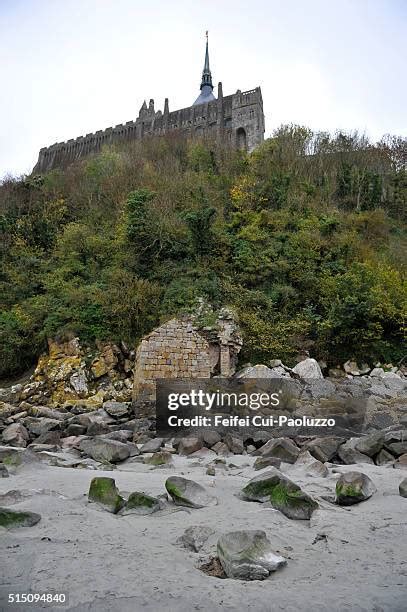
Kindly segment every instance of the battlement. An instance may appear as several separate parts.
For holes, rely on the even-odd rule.
[[[251,150],[264,139],[264,119],[262,98],[260,87],[243,92],[239,90],[234,94],[223,97],[222,84],[218,84],[218,98],[178,110],[169,112],[168,98],[166,98],[163,111],[154,111],[154,100],[149,100],[149,106],[144,102],[135,121],[131,121],[61,142],[40,149],[38,160],[33,173],[43,173],[59,167],[65,167],[77,160],[99,152],[103,146],[119,144],[141,139],[149,135],[161,135],[175,131],[186,132],[192,135],[202,136],[210,134],[229,142],[238,147]]]

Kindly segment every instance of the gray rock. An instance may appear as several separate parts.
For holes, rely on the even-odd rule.
[[[383,465],[393,462],[395,458],[393,455],[384,449],[382,449],[377,455],[375,459],[375,463],[380,466]]]
[[[323,375],[320,367],[317,361],[311,358],[308,358],[298,363],[298,364],[292,369],[294,373],[299,375],[302,379],[323,379]]]
[[[70,423],[66,429],[66,432],[67,436],[76,436],[83,435],[87,432],[87,428],[83,426],[76,423]]]
[[[359,439],[355,445],[355,449],[360,452],[371,457],[379,452],[383,447],[385,437],[384,432],[378,431],[380,432],[375,432]]]
[[[219,559],[227,577],[242,580],[262,580],[266,578],[273,572],[282,567],[287,563],[286,559],[274,553],[264,531],[256,530],[248,530],[227,533],[220,538],[217,545],[217,551]]]
[[[355,446],[358,442],[359,438],[352,438],[338,448],[338,457],[342,460],[344,464],[348,465],[360,463],[365,463],[374,464],[373,460],[369,457],[356,450]]]
[[[314,460],[314,461],[306,465],[306,474],[310,476],[320,477],[324,478],[328,476],[329,475],[329,471],[327,467],[321,462],[317,460]]]
[[[281,464],[281,459],[279,459],[275,457],[258,457],[255,462],[253,466],[255,471],[261,470],[267,467],[274,467],[279,468]]]
[[[346,506],[361,502],[370,498],[376,490],[376,488],[374,484],[368,476],[360,472],[353,471],[342,474],[336,484],[336,503],[340,505]]]
[[[8,471],[6,467],[3,463],[0,463],[0,478],[5,478],[9,477],[9,475]]]
[[[25,424],[29,431],[35,436],[39,436],[49,431],[54,430],[59,430],[61,427],[61,420],[45,417],[29,417],[25,419]]]
[[[215,431],[211,430],[205,430],[203,433],[202,438],[205,445],[209,448],[210,448],[216,444],[221,441],[221,437],[219,433]]]
[[[259,475],[251,480],[242,490],[242,497],[248,501],[270,502],[272,507],[280,511],[289,518],[300,520],[309,520],[312,514],[318,507],[318,503],[302,490],[298,485],[287,478],[276,468],[273,468],[269,471]]]
[[[94,436],[103,435],[109,433],[109,425],[106,423],[99,421],[92,421],[88,426],[86,430],[86,434],[93,437]]]
[[[262,446],[267,442],[273,437],[271,433],[271,432],[263,430],[257,430],[250,434],[250,441],[251,439],[256,447],[256,448],[260,448]]]
[[[171,476],[166,480],[165,485],[167,492],[172,498],[175,504],[178,505],[194,508],[201,508],[209,506],[213,506],[217,504],[217,499],[206,491],[206,489],[194,481],[176,476]]]
[[[120,514],[127,515],[131,514],[142,515],[148,515],[154,513],[160,509],[160,504],[159,500],[146,494],[142,492],[132,492],[129,496],[127,501],[124,507],[120,510]]]
[[[58,431],[47,431],[39,436],[36,440],[37,445],[38,444],[49,444],[57,446],[61,446],[61,433]]]
[[[125,500],[120,495],[113,478],[103,477],[96,477],[92,479],[89,490],[88,497],[89,501],[97,504],[104,509],[111,513],[116,514],[125,505]]]
[[[407,454],[405,453],[404,452],[394,463],[394,468],[397,469],[407,469]]]
[[[224,441],[225,443],[228,447],[231,452],[235,454],[243,454],[244,452],[244,447],[242,439],[235,435],[228,433],[225,437]]]
[[[164,442],[162,438],[154,438],[144,443],[140,450],[141,453],[153,453],[159,451],[163,445],[163,441]]]
[[[80,397],[85,397],[88,395],[89,391],[88,387],[88,383],[85,371],[81,369],[73,373],[70,378],[69,381],[72,387],[75,391]]]
[[[348,374],[350,374],[354,376],[361,376],[369,373],[370,369],[372,369],[368,365],[364,363],[360,368],[358,365],[355,361],[350,361],[349,359],[343,366],[344,371]]]
[[[229,449],[226,444],[222,442],[218,442],[213,446],[211,450],[212,450],[219,456],[230,456],[231,454],[230,450]]]
[[[399,492],[402,497],[407,498],[407,478],[404,478],[402,482],[400,483],[399,488]]]
[[[129,404],[122,402],[113,401],[103,402],[103,407],[106,412],[111,416],[117,418],[128,416],[129,412]]]
[[[201,449],[203,445],[201,439],[197,437],[187,437],[181,439],[179,443],[178,449],[178,453],[185,456],[193,453]]]
[[[144,459],[144,463],[155,466],[165,465],[172,464],[173,461],[172,454],[167,451],[163,450],[152,454]]]
[[[177,541],[177,543],[190,550],[194,552],[199,552],[203,546],[210,536],[216,532],[212,528],[204,525],[195,525],[189,527],[185,530],[183,534]]]
[[[130,451],[127,445],[117,441],[100,438],[95,438],[91,439],[85,439],[80,442],[79,448],[89,456],[97,461],[115,463],[122,461],[128,458],[130,454]]]
[[[394,442],[390,444],[387,444],[386,447],[389,451],[397,457],[406,453],[407,453],[407,438],[406,440],[398,442]]]
[[[132,431],[127,429],[125,430],[117,430],[103,435],[103,438],[107,439],[116,440],[123,443],[126,443],[132,439],[133,435]]]
[[[372,370],[370,373],[370,377],[376,377],[380,378],[383,377],[384,373],[385,373],[383,369],[384,368],[376,367],[372,369]]]
[[[41,520],[41,516],[39,514],[27,511],[20,511],[10,510],[6,508],[0,508],[0,526],[8,530],[15,528],[28,527],[34,526],[36,524]]]
[[[29,438],[29,434],[26,428],[20,423],[13,423],[4,429],[2,433],[2,440],[5,444],[9,444],[16,447],[26,447]]]
[[[298,447],[288,438],[273,438],[267,442],[264,446],[260,447],[255,453],[263,457],[273,457],[285,462],[293,464],[296,460],[300,451]]]
[[[394,455],[399,456],[407,452],[407,430],[403,429],[404,430],[399,430],[393,431],[386,433],[385,438],[384,447]]]
[[[326,436],[328,437],[322,437],[316,438],[310,441],[305,444],[304,449],[306,449],[318,460],[322,462],[330,461],[335,455],[340,445],[343,441],[343,438]]]
[[[249,366],[239,371],[235,376],[237,378],[281,378],[272,369],[263,364],[259,364],[254,366]]]
[[[216,471],[214,466],[210,465],[207,468],[206,473],[207,475],[214,476],[216,475]]]

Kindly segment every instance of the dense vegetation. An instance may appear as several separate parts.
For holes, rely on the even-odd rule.
[[[44,349],[46,337],[76,333],[85,341],[112,339],[134,343],[159,322],[194,307],[200,296],[215,306],[228,305],[238,313],[244,334],[243,360],[257,362],[279,357],[290,363],[300,349],[334,364],[350,356],[365,361],[399,361],[403,356],[403,327],[406,309],[406,287],[403,271],[406,242],[405,210],[407,194],[406,140],[390,137],[373,146],[358,134],[316,134],[296,126],[284,126],[251,155],[207,142],[170,138],[150,139],[121,150],[105,149],[100,155],[46,175],[4,180],[0,188],[0,375],[9,375],[23,370]]]

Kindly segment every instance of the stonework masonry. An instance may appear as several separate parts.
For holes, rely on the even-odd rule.
[[[265,128],[262,96],[260,87],[247,91],[238,90],[235,94],[223,96],[222,83],[218,83],[218,93],[217,100],[213,95],[212,77],[209,67],[208,45],[207,47],[201,85],[201,94],[192,106],[170,112],[168,98],[165,98],[164,111],[154,109],[154,100],[150,99],[148,107],[144,101],[136,121],[132,121],[62,142],[41,149],[33,173],[44,173],[55,168],[65,167],[77,160],[99,152],[105,146],[127,143],[147,137],[175,133],[182,133],[192,137],[212,137],[250,152],[263,141]]]
[[[237,325],[232,314],[226,309],[222,309],[214,326],[199,328],[193,318],[185,319],[173,319],[159,327],[143,338],[137,349],[134,373],[133,400],[155,399],[155,383],[157,379],[183,379],[188,378],[207,379],[214,375],[226,377],[234,374],[237,362],[237,357],[242,345],[242,339]]]
[[[209,344],[193,327],[192,323],[173,319],[152,332],[142,340],[137,349],[133,394],[134,399],[155,398],[155,381],[159,378],[165,379],[184,378],[210,378],[211,366],[209,350]]]

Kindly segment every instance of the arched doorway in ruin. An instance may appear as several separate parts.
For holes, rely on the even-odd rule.
[[[246,132],[244,128],[241,127],[237,129],[236,134],[236,143],[238,148],[242,150],[246,150],[247,148],[247,141]]]

